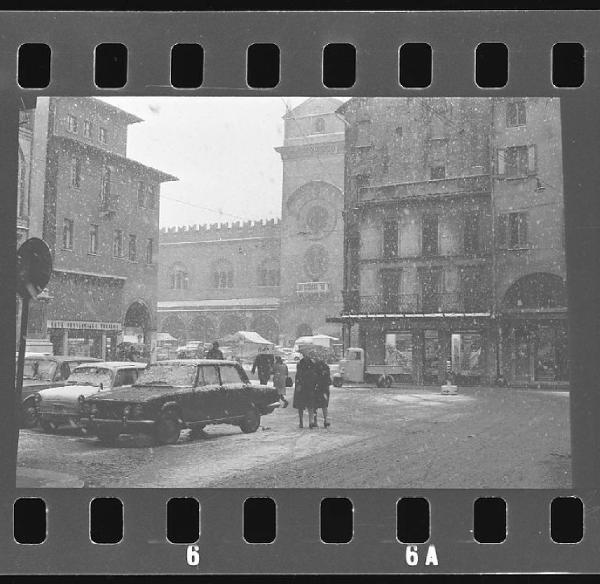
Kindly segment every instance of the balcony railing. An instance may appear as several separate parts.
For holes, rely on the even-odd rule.
[[[456,312],[461,313],[484,312],[489,310],[491,303],[491,298],[483,295],[465,295],[458,292],[445,292],[425,295],[416,293],[410,294],[362,296],[356,297],[350,294],[346,295],[345,313],[350,314],[375,314],[436,313],[449,313]]]
[[[309,300],[321,298],[330,294],[330,282],[301,282],[296,284],[296,295],[301,299]]]

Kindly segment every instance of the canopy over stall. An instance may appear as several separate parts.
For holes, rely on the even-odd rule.
[[[253,360],[258,353],[274,354],[279,354],[274,344],[255,332],[249,331],[239,331],[226,336],[218,341],[220,344],[231,349],[232,354],[232,358],[244,361]]]

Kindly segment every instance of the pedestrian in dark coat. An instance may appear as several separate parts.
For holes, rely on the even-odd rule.
[[[219,344],[217,341],[213,342],[212,348],[207,352],[206,357],[208,359],[212,359],[223,360],[224,358],[222,351],[219,348]]]
[[[313,406],[315,389],[317,381],[316,371],[314,362],[309,356],[305,355],[298,363],[296,372],[294,393],[293,398],[293,407],[298,410],[299,418],[299,427],[303,428],[304,409],[308,409],[309,421],[309,427],[314,427],[312,423],[313,415]]]
[[[288,403],[285,397],[286,391],[286,384],[289,372],[286,364],[285,364],[280,356],[276,356],[275,360],[273,376],[273,382],[274,386],[278,392],[283,408],[287,407]]]
[[[329,427],[330,423],[328,420],[328,409],[330,393],[331,378],[330,369],[326,362],[322,360],[317,360],[315,364],[317,378],[315,387],[313,404],[314,410],[313,426],[317,428],[317,411],[319,408],[322,410],[324,423],[324,427]]]
[[[273,355],[269,355],[264,353],[260,353],[254,358],[253,366],[251,372],[253,375],[257,369],[260,384],[265,386],[268,382],[270,377],[273,372],[274,364],[274,359]]]

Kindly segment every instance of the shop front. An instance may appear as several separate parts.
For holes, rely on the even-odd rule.
[[[382,366],[391,374],[396,382],[420,385],[440,385],[450,378],[460,385],[472,385],[487,384],[494,377],[495,359],[493,336],[488,317],[480,317],[412,318],[408,315],[400,318],[360,323],[360,344],[365,351],[366,371],[373,365],[379,370]]]
[[[502,373],[509,385],[520,386],[567,385],[569,378],[567,325],[566,312],[561,313],[516,314],[502,315],[502,340],[503,344]]]
[[[50,340],[53,344],[54,354],[59,355],[70,355],[97,358],[109,360],[114,358],[117,344],[117,339],[122,329],[121,323],[115,322],[104,322],[67,320],[49,320],[47,324]]]

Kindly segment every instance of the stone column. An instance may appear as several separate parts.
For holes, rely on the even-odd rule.
[[[102,330],[101,335],[101,356],[103,360],[106,360],[106,332]]]

